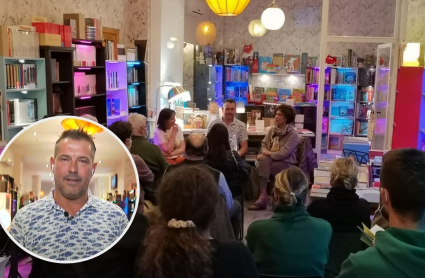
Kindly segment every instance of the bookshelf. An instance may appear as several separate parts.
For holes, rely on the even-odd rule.
[[[358,69],[356,68],[351,68],[335,67],[331,68],[330,81],[331,90],[330,94],[329,111],[328,147],[326,152],[329,154],[341,154],[343,149],[344,136],[351,136],[353,132],[355,104],[357,87]]]
[[[143,115],[147,118],[146,93],[146,70],[144,61],[145,61],[146,50],[147,44],[147,40],[135,40],[136,56],[136,60],[127,60],[127,70],[128,92],[128,109],[129,113],[138,113]]]
[[[354,133],[355,137],[367,137],[368,124],[370,119],[373,108],[374,101],[375,83],[375,79],[376,67],[366,67],[358,68],[358,88],[356,100],[355,124],[355,128]]]
[[[248,101],[249,83],[249,66],[237,65],[225,65],[223,70],[224,72],[224,99],[229,99],[227,98],[233,99],[238,102],[238,101],[242,101],[246,106]]]
[[[73,39],[72,41],[73,45],[76,49],[73,56],[74,86],[74,115],[79,116],[85,114],[89,114],[96,117],[99,123],[107,127],[107,104],[106,78],[105,59],[106,55],[105,52],[104,41],[100,40],[91,40]]]
[[[126,122],[128,114],[128,108],[129,102],[127,96],[127,87],[128,83],[127,74],[127,61],[114,61],[108,60],[105,61],[106,77],[106,87],[107,97],[106,101],[107,117],[107,126],[110,126],[113,122],[121,120]]]
[[[48,116],[63,115],[70,115],[74,114],[74,79],[73,54],[76,48],[68,47],[40,46],[40,56],[46,59],[46,80],[47,102],[47,110]]]
[[[46,71],[45,58],[34,58],[0,57],[0,91],[2,92],[1,99],[1,114],[2,136],[1,140],[8,142],[25,127],[47,115]],[[11,79],[12,75],[6,73],[15,68],[15,78]],[[18,113],[21,111],[25,111],[25,113]]]

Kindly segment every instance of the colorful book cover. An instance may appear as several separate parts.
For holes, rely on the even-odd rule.
[[[294,100],[294,103],[304,102],[305,95],[304,92],[305,92],[304,89],[293,89],[292,92],[292,96]]]
[[[270,57],[259,57],[259,73],[267,73],[267,68],[268,64],[271,64],[272,62],[272,58]]]
[[[344,83],[347,84],[355,84],[356,82],[356,73],[354,72],[344,72]]]
[[[265,92],[265,91],[264,87],[254,87],[254,91],[253,96],[254,99],[261,99],[261,97]]]
[[[322,120],[322,134],[327,134],[328,130],[328,119],[327,117],[323,117]]]
[[[280,88],[278,90],[278,101],[284,101],[289,98],[292,94],[292,89]]]
[[[285,55],[284,58],[284,62],[287,73],[299,73],[301,69],[301,55]]]
[[[312,57],[308,57],[307,61],[307,65],[311,67],[313,67],[318,66],[317,61],[318,63],[318,57],[316,56],[310,56]]]
[[[284,64],[284,57],[283,53],[274,53],[273,56],[273,64],[277,65],[279,67],[283,68]]]
[[[264,104],[264,118],[274,118],[275,115],[274,114],[276,106],[277,105],[269,104]]]
[[[266,101],[269,101],[274,102],[278,100],[278,95],[277,88],[266,88],[265,92],[266,96]]]

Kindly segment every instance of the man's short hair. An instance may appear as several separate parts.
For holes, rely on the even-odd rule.
[[[55,146],[54,153],[54,157],[56,158],[58,151],[58,145],[62,140],[67,139],[71,139],[77,141],[85,141],[90,143],[91,145],[91,150],[92,160],[94,160],[95,156],[96,149],[95,144],[93,140],[93,137],[85,132],[81,129],[69,129],[71,130],[66,130],[61,134],[60,138],[56,141]]]
[[[388,190],[392,207],[395,213],[412,218],[415,222],[423,218],[425,210],[425,153],[415,149],[396,149],[398,150],[393,150],[384,155],[382,169],[380,178],[382,187]]]
[[[228,103],[237,105],[236,104],[236,101],[233,99],[228,98],[228,100],[227,98],[224,102],[224,104]]]
[[[122,121],[117,121],[113,123],[108,127],[124,144],[126,140],[127,139],[131,138],[132,132],[133,134],[133,129],[131,123]]]
[[[196,146],[193,143],[190,136],[186,139],[185,147],[185,151],[188,156],[192,156],[201,157],[206,156],[206,155],[208,151],[208,141],[206,137],[204,136],[201,144]]]
[[[146,125],[146,118],[144,115],[136,113],[130,113],[128,116],[128,117],[127,121],[131,124],[133,129],[138,130],[144,125]]]

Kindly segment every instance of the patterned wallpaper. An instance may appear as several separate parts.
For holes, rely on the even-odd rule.
[[[186,44],[186,45],[183,50],[184,51],[183,62],[184,63],[183,68],[183,88],[191,92],[193,98],[194,86],[194,61],[195,63],[194,56],[195,46],[192,44]]]
[[[408,15],[406,41],[411,42],[421,42],[423,47],[425,44],[425,0],[409,0]]]
[[[206,16],[216,24],[218,36],[214,46],[216,50],[221,50],[225,47],[242,49],[244,44],[252,43],[255,51],[259,51],[260,56],[270,56],[274,53],[278,52],[286,54],[299,54],[306,52],[313,56],[317,56],[320,52],[320,45],[322,10],[322,1],[314,0],[279,0],[275,3],[284,11],[286,18],[284,26],[278,31],[268,31],[262,38],[255,38],[250,35],[247,28],[251,20],[261,18],[261,14],[268,6],[270,1],[256,0],[251,0],[250,4],[240,16],[236,17],[224,18],[213,15]],[[395,0],[330,0],[329,34],[336,35],[387,36],[393,33],[395,9]],[[345,54],[347,48],[351,48],[360,56],[376,53],[376,44],[329,44],[329,53],[336,55]]]
[[[124,31],[123,38],[125,42],[132,42],[139,39],[148,39],[148,34],[149,28],[148,26],[149,22],[148,20],[150,4],[149,5],[150,0],[124,0],[125,4],[124,10],[123,27]]]

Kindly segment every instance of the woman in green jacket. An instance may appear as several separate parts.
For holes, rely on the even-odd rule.
[[[270,219],[264,219],[255,221],[249,226],[246,238],[248,247],[252,253],[260,274],[288,276],[323,276],[328,259],[328,246],[330,242],[332,234],[332,229],[330,225],[327,221],[311,217],[306,211],[303,201],[308,191],[308,182],[304,173],[298,167],[291,167],[284,170],[276,176],[275,180],[274,195],[274,201],[276,202],[275,213]]]

